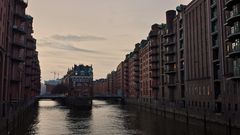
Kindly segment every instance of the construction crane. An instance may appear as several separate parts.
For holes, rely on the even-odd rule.
[[[49,72],[54,74],[54,81],[55,79],[59,79],[59,76],[60,74],[56,72]],[[56,77],[57,74],[57,78]]]

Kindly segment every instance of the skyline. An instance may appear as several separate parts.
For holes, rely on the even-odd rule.
[[[152,24],[157,23],[165,23],[165,12],[170,9],[174,9],[181,4],[188,4],[191,0],[165,0],[160,2],[156,0],[146,1],[142,0],[122,1],[117,1],[105,0],[104,2],[96,1],[73,0],[66,2],[63,0],[55,0],[49,1],[44,0],[40,1],[29,1],[29,6],[26,12],[34,17],[34,35],[37,40],[37,49],[39,52],[39,56],[42,74],[42,82],[45,80],[53,79],[53,75],[51,72],[59,73],[61,77],[66,74],[67,70],[75,64],[92,64],[94,69],[94,79],[104,78],[110,71],[114,70],[117,66],[124,58],[126,54],[133,50],[135,44],[146,38]],[[59,4],[52,9],[53,5],[57,3]],[[92,7],[91,10],[87,8]]]

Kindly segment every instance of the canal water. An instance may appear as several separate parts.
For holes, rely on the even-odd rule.
[[[48,100],[44,101],[39,101],[38,106],[30,116],[31,120],[30,125],[29,123],[20,130],[15,130],[13,134],[16,135],[228,135],[229,133],[224,127],[212,125],[208,125],[207,130],[204,130],[204,128],[197,125],[189,125],[159,116],[143,110],[139,108],[128,106],[124,106],[117,103],[112,103],[105,101],[99,101],[97,100],[93,102],[93,109],[90,111],[81,111],[67,108],[67,107],[55,101]],[[240,133],[234,131],[230,134],[236,135],[240,135]]]

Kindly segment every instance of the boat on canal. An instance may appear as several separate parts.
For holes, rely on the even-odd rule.
[[[93,86],[93,70],[92,66],[80,64],[81,65],[74,65],[71,70],[70,68],[67,73],[63,78],[63,82],[66,87],[67,85],[68,91],[66,95],[65,102],[68,106],[80,109],[85,109],[89,110],[92,108]]]

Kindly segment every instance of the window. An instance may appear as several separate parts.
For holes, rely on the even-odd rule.
[[[217,8],[215,7],[211,9],[211,17],[212,19],[217,17]]]
[[[238,21],[239,22],[235,22],[234,24],[230,29],[230,34],[234,34],[240,32],[240,22]]]
[[[240,58],[238,58],[233,61],[234,74],[235,76],[239,76],[240,74]]]
[[[181,30],[180,33],[180,39],[184,38],[183,37],[183,30]]]
[[[214,35],[213,37],[212,35],[212,46],[218,46],[218,35]]]
[[[229,50],[232,51],[240,51],[240,39],[236,39],[235,42],[233,42],[231,47],[233,47]]]
[[[213,21],[212,24],[212,32],[217,32],[217,21]]]
[[[181,97],[184,98],[185,96],[185,87],[183,86],[181,86]]]
[[[180,54],[180,58],[183,59],[183,53],[185,52],[181,51]]]
[[[238,21],[239,22],[235,22],[234,25],[234,32],[236,33],[240,32],[240,22]]]
[[[216,49],[214,49],[213,52],[213,60],[215,60],[219,59],[219,52],[218,48]]]
[[[180,48],[183,48],[184,47],[183,40],[181,40],[180,43]]]
[[[233,11],[233,16],[240,14],[240,5],[238,4],[239,5],[234,5],[233,8],[232,13]]]

